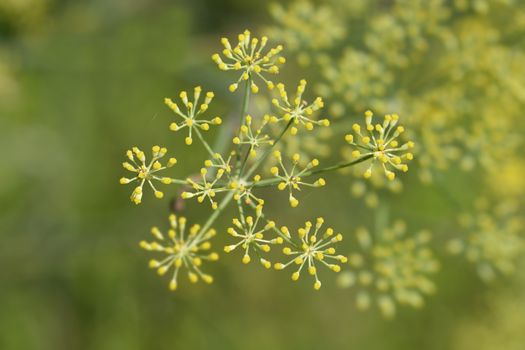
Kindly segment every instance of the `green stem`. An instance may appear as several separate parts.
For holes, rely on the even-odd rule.
[[[205,234],[209,229],[232,199],[234,195],[234,191],[229,191],[227,195],[223,198],[219,205],[217,209],[213,211],[213,212],[208,219],[204,224],[200,230],[191,248],[196,245],[201,243],[199,242]]]
[[[304,176],[308,176],[337,170],[355,165],[363,162],[367,160],[372,158],[374,156],[371,154],[365,156],[355,160],[348,162],[342,162],[332,166],[315,170],[310,171],[303,175]]]
[[[240,167],[239,176],[241,176],[247,163],[250,153],[252,150],[252,146],[250,146],[249,149],[246,154],[242,162],[242,165]]]
[[[245,224],[245,222],[244,209],[243,209],[241,200],[240,197],[237,201],[238,211],[239,209],[239,215],[243,224]]]
[[[203,144],[206,149],[212,158],[213,158],[215,154],[209,145],[205,140],[200,131],[198,128],[194,128],[194,130],[196,133],[198,137]]]
[[[242,103],[239,128],[243,125],[245,116],[246,116],[248,110],[250,95],[250,88],[251,78],[249,78],[249,79],[245,81],[245,85],[243,101]],[[236,163],[236,172],[237,176],[240,176],[241,168],[241,153],[242,147],[240,143],[237,148]]]
[[[170,181],[171,179],[171,184],[187,185],[189,183],[185,180],[183,180],[171,178]]]
[[[355,165],[363,162],[373,157],[373,155],[367,155],[356,160],[348,162],[342,162],[325,168],[308,171],[301,175],[301,177],[306,177],[323,173],[327,172],[334,171]],[[276,178],[272,178],[270,179],[266,179],[253,184],[252,187],[265,187],[277,184],[277,183],[282,182],[282,179]]]
[[[249,104],[250,96],[250,90],[251,78],[250,78],[246,81],[244,93],[243,102],[241,109],[241,113],[240,122],[239,126],[240,126],[244,123],[244,119],[247,113]]]

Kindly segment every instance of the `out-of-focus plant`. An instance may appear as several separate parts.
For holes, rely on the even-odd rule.
[[[525,242],[522,233],[525,227],[523,219],[517,212],[517,202],[489,203],[486,197],[476,200],[474,213],[465,213],[458,218],[460,224],[467,232],[466,236],[449,240],[448,249],[452,254],[464,254],[468,261],[477,265],[477,269],[481,278],[487,281],[491,281],[496,277],[496,273],[511,274],[516,270],[516,259],[524,249]]]
[[[457,224],[451,224],[436,242],[448,241],[448,247],[439,246],[475,264],[479,275],[485,281],[491,280],[499,273],[510,274],[525,251],[522,219],[520,213],[524,206],[521,151],[525,130],[522,115],[525,104],[525,67],[522,63],[525,59],[525,28],[524,3],[512,0],[490,1],[481,0],[355,1],[333,0],[319,1],[297,0],[286,4],[273,4],[270,10],[276,24],[266,29],[273,37],[284,42],[290,53],[289,58],[306,67],[318,81],[314,90],[326,98],[334,135],[346,133],[362,110],[370,107],[382,114],[394,109],[404,115],[410,126],[407,133],[416,146],[414,151],[418,156],[412,167],[416,168],[417,178],[410,178],[410,189],[437,189],[455,210],[464,213]],[[349,186],[353,197],[362,199],[369,208],[389,207],[389,199],[406,187],[396,180],[389,182],[366,166],[360,165],[346,171],[357,177]],[[355,134],[347,136],[347,142],[361,147],[357,150],[342,148],[341,153],[346,160],[364,152],[368,145],[378,146],[372,136],[361,135],[358,127]],[[470,177],[469,185],[463,188],[467,198],[484,197],[475,204],[462,203],[445,180],[449,178]],[[361,287],[357,271],[351,271],[340,276],[343,286]],[[390,316],[394,309],[392,301],[399,297],[389,295],[392,299],[383,298],[380,307],[385,316]],[[376,236],[368,240],[373,257],[374,247],[384,245],[380,229]],[[406,238],[416,240],[417,235],[410,238],[392,237],[392,246],[403,246]],[[402,160],[411,158],[410,151],[402,159],[392,158],[398,169],[405,170]],[[377,262],[362,262],[367,272],[378,268]],[[367,304],[371,298],[358,291],[361,306]],[[384,171],[390,178],[394,177],[385,166]],[[443,230],[442,224],[436,222],[435,226]],[[330,21],[319,20],[330,15]]]
[[[14,32],[31,30],[34,29],[45,20],[50,1],[48,0],[3,0],[0,4],[0,32],[10,33]]]
[[[8,40],[0,40],[0,107],[7,107],[15,101],[18,96],[18,84],[16,75],[17,67],[17,63],[9,49],[10,39],[11,39],[34,29],[45,22],[49,0],[25,0],[23,1],[11,0],[0,1],[0,38]]]
[[[406,229],[404,222],[398,221],[388,228],[374,235],[364,228],[359,228],[355,234],[357,249],[349,254],[349,264],[352,269],[340,275],[338,279],[339,285],[344,288],[355,286],[359,289],[356,298],[356,304],[359,309],[364,310],[369,309],[374,300],[385,317],[390,318],[395,315],[395,302],[418,308],[422,306],[424,302],[423,296],[435,292],[436,286],[428,276],[438,271],[439,264],[429,246],[432,236],[429,231],[422,231],[410,237],[405,237]]]
[[[343,117],[348,122],[349,117],[371,106],[378,112],[383,113],[393,108],[400,111],[410,119],[415,139],[422,151],[417,163],[422,169],[420,176],[426,182],[432,181],[433,174],[458,163],[468,171],[478,164],[486,170],[501,160],[518,147],[511,117],[494,119],[494,114],[514,114],[525,102],[523,92],[525,86],[522,61],[524,53],[512,47],[518,30],[499,31],[499,20],[507,15],[518,23],[524,21],[513,14],[512,1],[456,1],[452,5],[443,0],[421,1],[398,0],[380,7],[377,1],[370,1],[360,6],[342,5],[343,1],[333,0],[318,6],[304,0],[292,2],[287,8],[275,4],[271,11],[278,24],[267,31],[283,42],[295,53],[301,64],[314,66],[313,71],[319,71],[321,81],[315,89],[326,98],[330,106],[330,115]],[[324,45],[314,45],[302,39],[309,36],[311,25],[320,13],[332,13],[330,24],[345,23],[346,27],[341,29],[347,36],[338,40],[325,39]],[[490,7],[495,13],[488,16],[482,8]],[[368,15],[366,23],[353,17]],[[466,11],[453,16],[456,9]],[[305,54],[312,56],[307,60],[300,58]]]
[[[211,283],[213,278],[200,269],[204,261],[215,261],[219,257],[217,253],[208,251],[211,247],[210,240],[217,232],[211,227],[230,204],[239,210],[228,230],[218,229],[219,234],[226,232],[232,236],[232,243],[223,248],[226,253],[241,251],[243,263],[247,264],[256,259],[266,268],[272,267],[270,249],[284,244],[283,256],[273,266],[277,271],[293,266],[297,267],[291,275],[292,280],[298,280],[302,273],[313,275],[315,290],[321,287],[320,273],[323,268],[336,272],[348,261],[348,257],[336,253],[335,245],[343,239],[344,235],[325,225],[323,217],[318,217],[314,222],[308,221],[294,233],[285,226],[278,225],[264,214],[264,197],[270,195],[280,198],[271,190],[286,191],[286,200],[293,209],[299,206],[301,189],[325,187],[326,181],[319,175],[362,164],[368,164],[363,176],[370,177],[374,168],[379,167],[385,178],[393,182],[396,173],[408,171],[407,162],[413,159],[410,149],[415,145],[412,141],[403,141],[405,128],[399,124],[399,117],[395,114],[385,116],[382,122],[373,123],[371,110],[365,113],[364,123],[355,123],[346,138],[352,149],[352,159],[322,167],[316,158],[303,159],[299,152],[290,154],[286,146],[277,149],[285,134],[289,141],[322,128],[330,128],[330,119],[318,117],[325,104],[320,96],[307,103],[306,91],[307,81],[302,79],[292,95],[283,83],[275,83],[268,77],[277,75],[285,60],[281,55],[282,45],[267,49],[268,37],[256,38],[246,31],[238,35],[238,42],[233,46],[226,37],[221,40],[224,47],[221,54],[215,54],[211,57],[221,70],[237,72],[237,76],[228,89],[233,92],[241,88],[243,95],[238,130],[232,140],[232,149],[221,153],[206,140],[205,133],[212,127],[228,127],[219,116],[207,117],[214,94],[195,87],[191,96],[184,90],[179,95],[181,104],[167,97],[164,103],[173,111],[175,120],[169,128],[177,133],[184,132],[185,144],[192,148],[194,138],[199,141],[209,156],[196,176],[174,178],[167,175],[168,168],[176,168],[177,160],[173,157],[163,162],[168,150],[159,146],[152,146],[151,157],[135,146],[126,152],[127,160],[122,166],[133,175],[121,178],[121,184],[134,184],[130,199],[137,204],[142,203],[145,187],[149,187],[156,198],[162,199],[164,194],[159,187],[163,185],[182,186],[181,198],[209,204],[212,212],[203,225],[188,226],[185,218],[170,217],[170,229],[166,231],[154,227],[151,232],[154,240],[141,242],[139,246],[157,255],[149,264],[161,275],[173,270],[169,289],[176,290],[181,270],[185,269],[191,282],[203,281]],[[267,105],[270,109],[252,116],[248,114],[251,96],[258,93],[261,80],[270,90]],[[274,158],[272,163],[267,162],[267,158]],[[278,92],[272,96],[271,91]]]
[[[497,348],[502,348],[510,350],[520,350],[525,342],[525,335],[522,330],[525,325],[525,321],[522,316],[525,312],[525,302],[522,296],[522,292],[524,285],[524,276],[520,270],[517,276],[517,281],[512,282],[517,284],[517,291],[506,290],[497,292],[491,291],[487,299],[487,307],[473,315],[463,318],[453,333],[453,349],[472,349],[489,350]]]
[[[5,101],[9,101],[13,99],[16,95],[17,89],[17,85],[15,80],[12,66],[10,61],[6,59],[2,58],[0,60],[0,99],[2,100],[1,104],[3,105]],[[4,56],[0,56],[1,57],[6,57]]]

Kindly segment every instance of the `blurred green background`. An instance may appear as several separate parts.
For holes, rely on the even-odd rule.
[[[140,207],[129,203],[130,188],[118,185],[124,152],[132,144],[146,149],[155,144],[167,145],[180,160],[176,170],[186,175],[201,164],[206,154],[198,147],[189,149],[167,129],[172,117],[161,101],[197,84],[215,91],[214,113],[227,117],[238,110],[230,107],[240,97],[227,92],[228,81],[208,57],[219,48],[219,37],[270,24],[266,0],[189,1],[107,0],[77,1],[52,0],[0,0],[0,144],[2,152],[0,183],[0,349],[302,349],[480,349],[525,349],[525,275],[520,268],[514,278],[503,278],[488,287],[465,265],[445,258],[443,271],[436,277],[439,290],[422,310],[401,309],[394,321],[384,321],[377,312],[359,313],[347,290],[338,290],[330,280],[323,284],[323,291],[317,294],[308,283],[290,284],[289,276],[238,263],[238,256],[227,256],[208,267],[217,281],[212,285],[183,286],[174,294],[147,266],[148,257],[137,245],[152,225],[162,225],[166,219],[170,203],[147,197]],[[433,191],[421,192],[408,190],[402,195],[405,207],[399,209],[413,226],[424,225],[426,215],[445,222],[455,211]],[[324,215],[337,226],[350,229],[354,215],[367,212],[359,203],[339,194],[337,185],[326,190],[340,205]],[[301,216],[279,215],[292,224],[320,211],[313,198],[305,203]],[[208,210],[191,203],[183,213],[193,222],[204,222]],[[459,189],[468,178],[449,180]],[[215,227],[224,227],[228,219],[223,219]]]

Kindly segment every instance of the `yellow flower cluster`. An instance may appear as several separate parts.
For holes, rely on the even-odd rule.
[[[250,32],[247,30],[238,35],[238,43],[234,48],[226,37],[220,40],[224,47],[222,53],[225,58],[225,60],[218,54],[213,54],[212,58],[221,70],[228,70],[241,71],[242,73],[238,80],[229,86],[229,90],[232,92],[236,91],[240,82],[250,80],[250,87],[253,93],[257,93],[260,90],[254,80],[255,76],[263,80],[269,89],[273,89],[274,83],[263,75],[264,73],[273,74],[279,74],[279,65],[285,64],[285,58],[279,55],[283,49],[282,45],[278,45],[267,52],[263,52],[269,39],[265,36],[260,39],[251,36]]]
[[[275,123],[279,120],[274,116],[265,115],[261,124],[257,129],[253,129],[252,121],[252,117],[248,115],[244,118],[245,122],[240,129],[239,136],[233,137],[233,143],[237,145],[248,145],[250,148],[249,154],[254,158],[257,154],[257,149],[264,145],[273,145],[273,141],[269,135],[265,134],[261,135],[264,129],[268,123]]]
[[[175,215],[170,215],[169,220],[170,228],[165,235],[155,226],[151,230],[154,240],[150,242],[146,241],[140,241],[140,247],[148,251],[163,255],[160,260],[152,259],[149,263],[150,268],[156,269],[159,275],[165,275],[170,269],[174,269],[169,285],[170,290],[176,290],[178,286],[178,279],[179,271],[183,268],[187,268],[189,281],[195,284],[200,278],[206,283],[213,283],[213,277],[202,272],[201,267],[203,260],[214,261],[218,260],[219,256],[216,252],[209,252],[211,246],[210,239],[216,235],[216,231],[213,229],[202,231],[200,225],[194,225],[187,229],[186,218],[182,217],[177,218]]]
[[[172,179],[168,177],[160,177],[156,175],[156,173],[165,169],[171,167],[177,163],[176,158],[170,158],[164,167],[159,160],[159,159],[165,156],[167,149],[163,147],[155,146],[152,149],[152,158],[148,163],[143,151],[136,147],[134,147],[126,152],[126,155],[130,162],[124,162],[123,167],[127,170],[136,174],[133,178],[127,178],[123,177],[119,180],[121,184],[127,184],[135,182],[139,183],[132,192],[131,199],[136,205],[142,202],[143,186],[147,182],[154,192],[155,196],[160,199],[164,196],[163,192],[156,189],[152,182],[153,181],[158,181],[164,184],[172,184]]]
[[[279,167],[275,166],[270,169],[271,174],[279,180],[278,186],[277,184],[278,189],[282,191],[288,188],[289,196],[289,202],[292,207],[298,207],[299,202],[293,195],[294,190],[300,191],[301,190],[300,186],[320,187],[326,184],[325,180],[321,177],[312,183],[307,183],[302,180],[301,176],[303,176],[306,172],[319,165],[319,160],[314,159],[308,163],[306,167],[301,170],[297,170],[297,166],[300,160],[300,155],[295,153],[292,157],[292,162],[293,164],[291,169],[287,170],[283,163],[281,153],[275,150],[274,155],[277,160],[281,170],[280,173]]]
[[[263,212],[265,190],[288,191],[287,201],[291,207],[298,207],[297,193],[306,187],[315,188],[323,187],[327,183],[319,174],[351,167],[372,159],[382,163],[388,178],[391,172],[386,167],[407,171],[407,166],[400,159],[411,159],[411,154],[406,152],[412,145],[411,141],[399,146],[397,139],[405,129],[397,125],[398,115],[387,115],[383,124],[371,125],[371,117],[367,113],[366,123],[370,136],[368,141],[354,125],[354,130],[362,138],[354,146],[368,151],[352,161],[344,160],[321,169],[316,154],[327,155],[330,147],[323,143],[332,137],[329,119],[319,119],[316,114],[324,105],[323,98],[317,97],[310,103],[303,101],[307,81],[301,80],[293,97],[289,97],[284,84],[279,82],[275,85],[279,96],[273,99],[271,91],[266,98],[266,108],[256,113],[250,113],[250,95],[259,91],[253,79],[258,75],[271,89],[274,83],[265,79],[263,73],[279,73],[277,66],[285,61],[280,55],[281,45],[264,52],[268,40],[265,36],[259,41],[246,31],[239,35],[239,43],[233,48],[227,39],[223,39],[225,61],[217,54],[212,57],[220,69],[242,71],[241,78],[229,88],[236,91],[238,84],[244,84],[244,94],[239,125],[228,146],[232,148],[218,152],[208,142],[201,131],[207,131],[211,126],[223,123],[219,117],[203,119],[215,94],[208,91],[202,99],[202,87],[195,87],[191,101],[186,90],[179,94],[184,109],[168,98],[163,102],[182,120],[169,125],[172,131],[189,130],[184,143],[191,146],[195,135],[208,157],[199,171],[184,178],[160,177],[156,173],[176,164],[175,158],[170,158],[165,166],[159,161],[168,151],[156,145],[152,150],[152,159],[148,162],[143,152],[136,147],[126,153],[129,161],[124,163],[124,168],[134,173],[134,177],[120,179],[121,184],[139,182],[130,199],[137,204],[141,202],[143,185],[148,182],[158,199],[164,195],[154,187],[153,180],[180,186],[179,197],[184,200],[194,198],[200,203],[209,203],[213,211],[202,226],[194,225],[186,232],[186,219],[170,216],[170,229],[165,236],[156,227],[152,231],[156,241],[139,243],[143,249],[165,254],[164,259],[151,261],[149,265],[163,275],[173,266],[173,276],[169,285],[172,290],[177,289],[177,277],[181,268],[187,268],[190,280],[195,283],[199,278],[209,283],[213,279],[199,269],[203,260],[217,260],[218,254],[204,252],[210,248],[209,239],[216,234],[211,227],[230,204],[236,204],[238,214],[232,221],[233,225],[226,230],[236,241],[224,247],[226,253],[243,250],[242,262],[246,264],[256,258],[266,269],[272,266],[268,254],[272,245],[287,244],[282,252],[293,260],[273,265],[277,269],[283,269],[294,263],[299,267],[291,276],[296,281],[304,268],[315,278],[314,289],[322,287],[316,267],[323,265],[336,272],[342,270],[338,263],[346,263],[347,257],[336,254],[332,245],[342,240],[342,234],[335,234],[332,228],[321,229],[325,220],[318,218],[314,224],[308,221],[293,238],[285,225],[279,229],[274,221],[268,220]],[[305,128],[309,133],[298,132]],[[276,111],[275,115],[270,111],[273,107]]]
[[[233,237],[240,240],[235,244],[229,245],[224,247],[224,251],[228,253],[233,251],[240,246],[244,252],[242,260],[243,264],[248,264],[251,260],[250,253],[255,253],[264,267],[269,268],[271,267],[271,263],[261,255],[270,251],[270,245],[281,244],[283,243],[283,237],[278,237],[271,239],[265,239],[264,234],[275,228],[275,222],[269,221],[263,226],[261,225],[262,217],[262,206],[258,206],[256,210],[256,215],[255,219],[251,216],[241,216],[240,220],[234,217],[233,222],[234,227],[228,228],[227,232]]]
[[[360,124],[353,124],[352,128],[357,137],[351,134],[346,135],[345,140],[356,149],[352,153],[352,157],[357,158],[371,156],[373,161],[363,175],[366,178],[371,178],[373,167],[378,161],[381,165],[386,177],[390,180],[395,180],[395,172],[388,168],[405,172],[408,171],[408,166],[405,162],[413,159],[413,154],[407,151],[414,147],[414,143],[409,141],[400,145],[398,141],[399,136],[404,132],[404,126],[397,125],[399,118],[398,114],[385,115],[383,123],[372,124],[373,113],[370,111],[365,112],[366,133],[361,130]]]
[[[165,98],[165,104],[176,114],[184,120],[178,124],[174,122],[170,124],[170,130],[177,131],[188,127],[188,135],[185,140],[186,145],[191,145],[193,141],[192,134],[193,129],[198,131],[196,128],[200,128],[201,130],[208,131],[210,124],[215,125],[219,125],[223,122],[220,117],[216,117],[211,120],[207,120],[197,119],[197,117],[206,111],[214,96],[214,92],[207,92],[203,103],[199,105],[199,100],[202,90],[200,86],[194,88],[193,102],[188,100],[188,95],[186,91],[182,91],[179,96],[186,109],[186,112],[182,112],[176,103],[174,103],[170,98]]]
[[[196,197],[199,203],[202,203],[207,197],[213,209],[218,209],[218,203],[214,199],[217,193],[226,191],[228,189],[221,187],[217,187],[216,184],[221,178],[224,173],[223,169],[218,170],[213,178],[213,180],[209,181],[207,176],[208,172],[208,168],[201,168],[200,173],[201,178],[203,182],[197,182],[190,178],[186,180],[191,186],[195,192],[182,192],[181,197],[185,199]]]
[[[315,225],[308,221],[306,222],[304,227],[298,229],[297,234],[299,242],[291,246],[287,246],[283,249],[283,253],[291,258],[287,263],[274,263],[274,268],[278,270],[282,270],[293,264],[297,265],[298,269],[291,276],[292,280],[297,281],[300,277],[303,267],[315,280],[314,285],[314,289],[319,290],[321,286],[321,281],[319,280],[317,266],[321,264],[335,272],[340,272],[341,266],[337,262],[343,263],[347,262],[347,258],[342,255],[336,255],[335,248],[331,247],[334,243],[342,241],[343,237],[341,233],[335,234],[333,228],[326,228],[323,234],[321,229],[324,223],[324,218],[317,218]],[[291,238],[290,232],[287,227],[282,227],[281,231],[286,237]]]
[[[282,119],[293,124],[291,128],[291,134],[293,135],[297,134],[298,130],[296,126],[303,126],[309,131],[313,130],[315,125],[329,126],[330,124],[329,119],[324,119],[318,120],[312,119],[313,113],[324,107],[324,103],[321,97],[317,97],[312,104],[305,103],[302,98],[307,82],[303,78],[299,83],[294,99],[290,101],[286,92],[284,84],[280,83],[277,86],[279,92],[280,100],[276,98],[272,100],[273,105],[279,108],[283,114]]]

